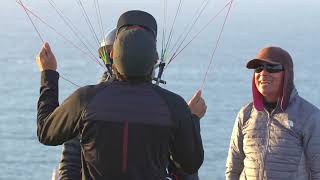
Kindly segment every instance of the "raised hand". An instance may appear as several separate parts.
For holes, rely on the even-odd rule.
[[[55,57],[51,50],[51,49],[48,43],[46,42],[42,47],[36,58],[36,62],[38,66],[40,72],[44,71],[45,70],[52,70],[56,71],[57,67],[57,62]]]
[[[188,105],[191,111],[191,113],[199,117],[200,118],[201,118],[205,115],[207,108],[207,107],[204,100],[201,96],[201,90],[198,90],[190,100],[188,103]]]

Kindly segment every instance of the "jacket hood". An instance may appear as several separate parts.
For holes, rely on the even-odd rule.
[[[291,93],[294,88],[294,84],[293,79],[294,81],[293,63],[292,59],[289,53],[283,49],[279,47],[266,47],[259,51],[259,52],[256,57],[248,62],[247,67],[247,68],[251,69],[255,68],[255,65],[260,61],[264,61],[270,63],[278,63],[282,64],[284,68],[283,87],[281,94],[278,100],[278,102],[282,111],[285,111],[289,103]],[[255,108],[259,111],[262,111],[264,108],[263,102],[264,100],[263,96],[258,90],[255,84],[254,75],[253,73],[252,85],[253,103],[253,104]]]
[[[113,50],[113,65],[121,75],[128,77],[140,77],[151,76],[152,71],[154,66],[157,59],[157,54],[156,41],[152,33],[146,30],[142,29],[129,29],[131,30],[126,30],[119,32],[114,43]]]

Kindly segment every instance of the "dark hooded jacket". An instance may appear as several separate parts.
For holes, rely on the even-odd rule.
[[[226,180],[311,180],[320,180],[320,110],[299,96],[293,84],[293,64],[291,58],[278,58],[280,63],[284,66],[284,84],[282,93],[278,101],[277,107],[270,113],[264,106],[263,97],[258,91],[253,80],[252,86],[253,96],[253,102],[243,107],[240,111],[238,115],[233,129],[228,156],[226,164]]]
[[[59,176],[58,176],[60,180],[68,180],[81,179],[81,148],[79,136],[77,136],[77,137],[64,143],[63,145],[60,163],[59,164]],[[168,172],[167,176],[169,177],[176,178],[173,180],[199,180],[198,174],[193,174],[191,175],[184,172],[181,168],[174,164],[173,160],[169,159]],[[104,83],[108,82],[111,83],[114,79],[114,77],[109,76],[109,72],[105,72],[102,77],[100,81],[97,83]]]
[[[187,104],[181,97],[149,82],[134,84],[118,81],[83,87],[77,90],[60,105],[58,101],[58,73],[50,70],[42,71],[40,94],[38,104],[37,133],[40,142],[47,145],[59,145],[80,135],[82,174],[82,179],[109,179],[152,180],[165,179],[165,169],[168,163],[169,152],[181,166],[185,172],[196,173],[203,161],[203,150],[200,129],[199,118],[191,114]]]
[[[62,180],[66,180],[81,179],[81,149],[80,140],[79,136],[76,137],[66,142],[63,145],[61,156],[61,159],[59,165],[59,179]],[[101,78],[98,83],[111,83],[114,79],[114,77],[110,76],[108,72],[106,71]]]

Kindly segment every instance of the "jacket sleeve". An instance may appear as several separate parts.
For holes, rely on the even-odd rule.
[[[46,145],[60,145],[66,141],[71,139],[77,135],[78,135],[78,123],[81,117],[82,109],[80,102],[80,95],[77,91],[65,100],[63,104],[59,106],[58,95],[58,84],[59,74],[55,71],[50,70],[46,70],[41,73],[41,79],[40,96],[38,102],[37,127],[37,132],[38,138],[40,142]]]
[[[77,137],[64,143],[63,146],[60,163],[59,164],[59,174],[60,180],[66,180],[81,179],[81,151],[80,140],[78,136]]]
[[[178,119],[178,127],[174,139],[172,146],[172,156],[175,161],[180,165],[182,170],[188,174],[192,174],[196,173],[202,164],[204,158],[204,154],[201,136],[200,131],[200,119],[196,116],[191,114],[190,110],[184,100],[184,105],[180,106],[185,109],[181,111],[175,111],[181,113],[177,116],[173,116]]]
[[[307,162],[307,167],[309,168],[311,177],[312,180],[320,180],[320,114],[319,110],[316,110],[316,113],[312,113],[308,120],[306,125],[304,129],[303,140],[304,146],[304,150]]]
[[[172,161],[173,160],[169,161],[168,171],[169,175],[172,179],[176,178],[180,180],[199,180],[199,178],[198,173],[192,174],[185,173],[182,169],[176,166]]]
[[[241,174],[244,166],[244,161],[243,163],[245,156],[243,150],[243,137],[242,130],[243,114],[243,110],[241,110],[238,115],[234,126],[231,138],[229,149],[226,165],[226,173],[225,171],[226,176],[226,180],[239,180]]]

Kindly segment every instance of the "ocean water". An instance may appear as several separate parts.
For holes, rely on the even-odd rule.
[[[205,160],[199,172],[201,180],[207,180],[224,179],[224,170],[230,135],[235,118],[240,107],[251,100],[251,85],[252,71],[246,69],[245,65],[249,58],[253,58],[260,48],[271,45],[279,46],[289,51],[293,58],[295,67],[295,84],[301,96],[320,108],[320,99],[319,95],[320,85],[320,60],[319,56],[320,44],[320,26],[318,22],[320,18],[320,2],[316,0],[251,1],[237,0],[233,6],[205,84],[203,92],[208,108],[207,114],[201,121],[201,126],[205,152]],[[22,8],[12,0],[1,0],[0,5],[0,101],[0,180],[39,180],[50,179],[52,171],[58,164],[61,150],[61,146],[55,147],[44,146],[37,141],[36,132],[36,108],[39,91],[40,74],[35,63],[35,57],[42,44]],[[223,12],[190,46],[169,65],[164,74],[164,79],[168,82],[164,87],[179,94],[188,100],[200,86],[209,63],[211,54],[217,39],[226,11]],[[104,70],[78,50],[62,39],[53,31],[36,20],[35,22],[44,39],[50,43],[58,61],[58,71],[65,77],[82,86],[96,83]],[[160,50],[162,39],[162,31],[165,26],[168,35],[179,0],[168,1],[166,24],[164,27],[163,9],[163,0],[144,0],[128,1],[122,0],[113,2],[105,1],[100,2],[105,31],[114,27],[118,17],[122,12],[132,9],[143,9],[153,14],[158,21],[159,25],[158,41]],[[25,0],[24,3],[35,13],[77,45],[81,45],[51,7],[48,1],[38,0]],[[83,18],[81,10],[75,1],[69,1],[55,0],[57,5],[75,25],[80,32],[90,39],[88,43],[97,48],[98,45]],[[184,0],[174,28],[172,46],[191,21],[193,14],[200,5],[201,1]],[[188,39],[192,38],[196,32],[226,4],[226,0],[211,0],[203,15],[189,35]],[[60,84],[60,97],[61,102],[77,88],[71,84],[61,79]],[[94,23],[94,27],[101,38],[92,0],[82,1]]]

